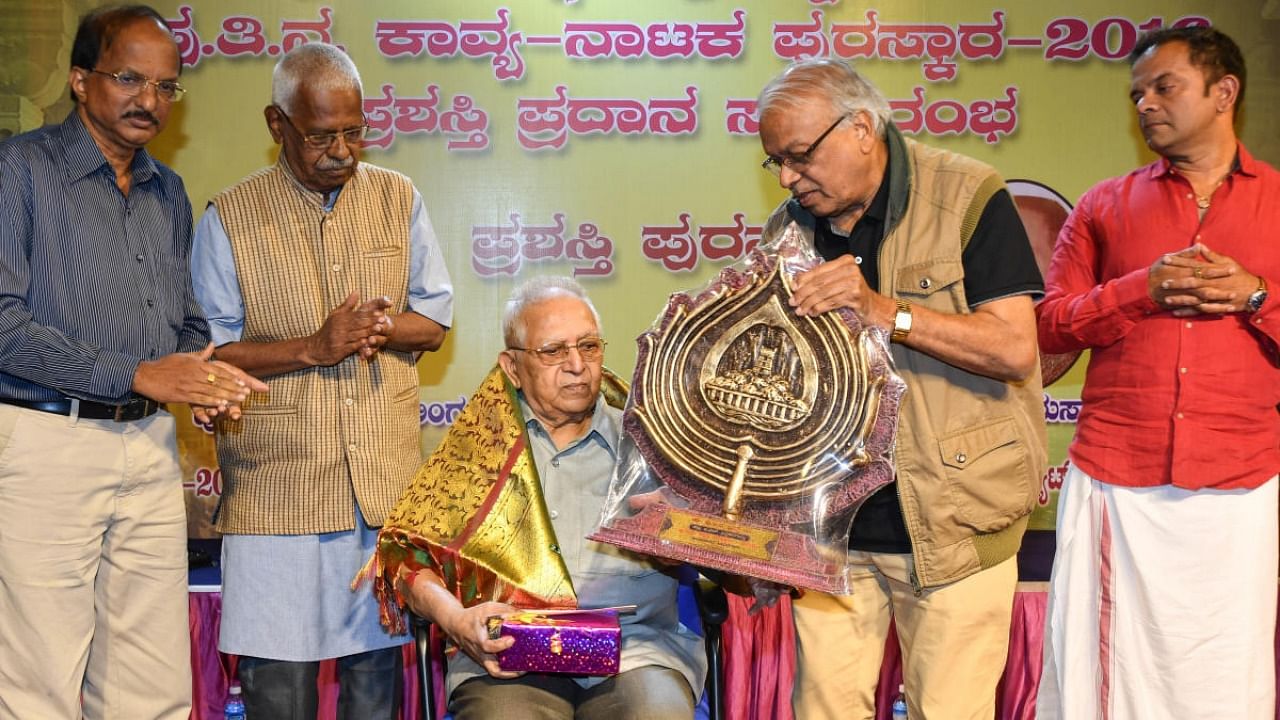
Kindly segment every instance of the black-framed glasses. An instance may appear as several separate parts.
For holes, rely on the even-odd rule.
[[[328,150],[334,143],[338,137],[342,138],[347,146],[361,147],[370,128],[368,123],[334,132],[308,134],[303,132],[278,105],[273,105],[276,110],[303,140],[305,145],[312,150]]]
[[[171,80],[152,80],[141,74],[131,71],[116,73],[91,68],[89,72],[106,76],[112,78],[119,89],[128,96],[136,96],[142,93],[148,85],[153,86],[159,99],[166,102],[179,102],[187,91],[179,82]]]
[[[586,337],[579,339],[576,343],[554,342],[545,344],[537,348],[507,347],[511,350],[532,353],[543,365],[550,366],[563,365],[569,358],[570,349],[576,349],[583,361],[592,362],[602,359],[606,341],[599,337]]]
[[[845,120],[849,118],[849,113],[844,113],[834,122],[814,141],[801,153],[784,155],[780,157],[769,156],[761,163],[761,167],[775,176],[779,176],[784,166],[793,169],[807,167],[812,161],[814,154],[824,140]]]

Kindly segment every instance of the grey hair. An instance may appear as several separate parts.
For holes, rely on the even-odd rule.
[[[294,104],[298,89],[304,85],[308,88],[322,90],[339,90],[353,88],[359,93],[362,87],[359,73],[354,63],[346,53],[332,45],[317,42],[300,45],[291,50],[280,59],[273,70],[272,83],[272,103],[291,115],[295,110]]]
[[[525,341],[525,327],[520,321],[521,315],[526,308],[548,300],[560,297],[572,297],[581,300],[590,310],[599,332],[604,333],[599,314],[583,287],[573,279],[561,276],[541,276],[531,278],[514,289],[506,303],[502,320],[504,342],[507,347],[522,347]]]
[[[831,58],[813,58],[793,63],[764,87],[757,99],[757,117],[763,118],[766,113],[776,109],[785,110],[816,98],[827,100],[838,115],[865,112],[871,117],[874,131],[878,137],[883,138],[892,113],[889,103],[881,91],[845,61]]]

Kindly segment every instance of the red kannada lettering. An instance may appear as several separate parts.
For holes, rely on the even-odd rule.
[[[261,21],[251,16],[232,16],[224,19],[222,25],[223,31],[216,40],[216,46],[221,55],[230,57],[241,55],[261,56],[266,49],[267,42],[263,32],[263,25]]]
[[[472,226],[472,269],[481,277],[500,275],[514,276],[521,266],[521,258],[518,237],[520,230],[519,213],[510,213],[511,225]]]
[[[519,98],[517,102],[517,140],[526,150],[559,149],[566,144],[569,134],[579,135],[620,133],[625,134],[675,135],[695,133],[697,128],[697,86],[686,86],[684,98],[651,98],[645,101],[627,98],[571,98],[565,85],[557,85],[554,98]]]
[[[553,214],[553,224],[546,226],[524,226],[520,233],[522,255],[531,262],[563,257],[564,245],[563,232],[565,228],[564,213],[557,212]]]
[[[654,22],[643,28],[638,24],[622,22],[566,22],[563,28],[563,47],[566,56],[577,59],[594,59],[610,57],[626,59],[647,56],[659,59],[675,57],[688,58],[696,55],[708,59],[741,57],[745,43],[745,10],[737,9],[729,22]],[[539,37],[538,44],[550,44],[550,38]]]
[[[1017,128],[1017,115],[1016,110],[1017,86],[1006,87],[1004,99],[973,101],[967,107],[958,101],[946,99],[926,103],[924,87],[916,86],[913,90],[913,98],[906,100],[890,100],[893,121],[905,134],[917,134],[923,131],[936,136],[971,132],[982,137],[989,143],[996,143],[1000,137],[1010,135]]]
[[[188,4],[178,7],[179,18],[166,19],[178,44],[179,54],[185,67],[195,67],[204,56],[219,55],[226,57],[278,55],[299,45],[314,41],[332,43],[333,39],[331,33],[333,12],[331,7],[319,7],[319,20],[284,19],[280,21],[281,40],[280,44],[269,44],[264,32],[264,23],[254,16],[228,16],[222,21],[220,34],[213,43],[204,44],[194,27],[193,10]]]
[[[566,246],[565,257],[570,260],[590,262],[585,266],[574,266],[573,276],[607,276],[613,274],[614,266],[612,258],[613,244],[611,239],[600,234],[598,228],[595,224],[587,222],[579,225],[577,236],[569,240]]]
[[[955,80],[958,66],[954,59],[957,55],[969,60],[997,58],[1003,54],[1004,12],[993,11],[991,24],[961,23],[955,27],[943,24],[882,23],[876,10],[868,10],[865,14],[866,21],[859,23],[832,23],[830,33],[834,54],[843,58],[879,58],[889,60],[929,58],[921,67],[925,79],[932,82]]]
[[[483,226],[472,226],[472,268],[480,277],[492,277],[500,275],[515,276],[526,261],[534,263],[568,260],[574,263],[574,275],[604,276],[613,273],[613,243],[609,238],[600,234],[597,226],[587,221],[579,225],[576,237],[564,240],[565,212],[553,213],[551,225],[521,225],[520,213],[512,212],[509,225]]]
[[[1038,500],[1039,506],[1044,507],[1048,505],[1050,500],[1050,492],[1060,490],[1065,481],[1065,477],[1070,467],[1070,462],[1067,458],[1063,463],[1057,466],[1051,466],[1046,469],[1040,489]]]
[[[328,7],[320,7],[319,12],[321,17],[319,21],[285,20],[281,22],[281,40],[280,47],[281,51],[287,53],[295,47],[310,42],[332,43],[331,29],[332,23],[332,9]]]
[[[525,65],[519,50],[523,37],[521,32],[508,32],[510,11],[505,7],[496,9],[497,19],[492,21],[462,20],[455,26],[447,22],[414,20],[378,20],[375,26],[375,38],[379,52],[387,57],[427,55],[431,57],[452,57],[458,54],[472,58],[490,58],[495,77],[500,80],[518,79],[524,77]]]
[[[698,260],[697,248],[690,234],[690,213],[682,212],[679,216],[680,225],[672,226],[642,226],[642,252],[646,258],[659,262],[669,271],[691,271],[696,267]]]
[[[452,98],[451,109],[442,113],[438,112],[439,86],[431,84],[426,87],[426,96],[417,98],[399,98],[394,93],[394,85],[384,83],[382,97],[364,99],[364,112],[371,131],[364,143],[369,147],[387,148],[392,144],[397,134],[443,134],[448,138],[447,147],[450,151],[483,149],[488,146],[488,114],[476,107],[471,96],[460,94]]]
[[[763,226],[746,224],[746,213],[738,212],[733,214],[733,223],[729,225],[706,225],[698,227],[696,243],[691,233],[690,214],[686,212],[679,214],[679,225],[670,226],[652,225],[642,226],[642,252],[647,259],[661,264],[670,272],[693,271],[702,257],[710,261],[738,260],[752,251],[761,240]]]
[[[755,99],[737,99],[731,98],[726,100],[725,108],[726,112],[726,129],[728,133],[740,135],[753,135],[758,133],[758,119],[756,115],[757,103]]]
[[[811,23],[775,23],[773,29],[775,54],[781,58],[790,60],[824,56],[829,54],[829,41],[823,30],[824,15],[821,10],[814,10],[811,14]]]

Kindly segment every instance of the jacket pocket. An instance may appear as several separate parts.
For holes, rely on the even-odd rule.
[[[935,310],[965,314],[969,312],[964,293],[964,271],[961,262],[952,259],[936,258],[913,264],[899,269],[894,280],[893,288],[895,296],[921,303]]]
[[[1027,513],[1030,490],[1028,476],[1028,450],[1013,418],[1004,417],[942,437],[937,443],[946,477],[948,497],[959,524],[981,533],[996,532],[1005,528]]]

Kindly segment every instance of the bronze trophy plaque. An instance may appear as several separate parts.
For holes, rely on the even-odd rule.
[[[814,317],[798,317],[789,306],[792,276],[820,262],[799,230],[791,225],[776,242],[755,251],[740,267],[729,268],[699,294],[673,294],[656,325],[640,337],[637,366],[623,424],[632,444],[625,443],[601,527],[591,538],[648,554],[825,592],[848,592],[844,573],[851,516],[866,498],[893,478],[892,449],[903,382],[893,371],[884,331],[865,329],[847,309]],[[627,470],[627,462],[644,463],[644,471]],[[628,461],[628,447],[641,458]]]

